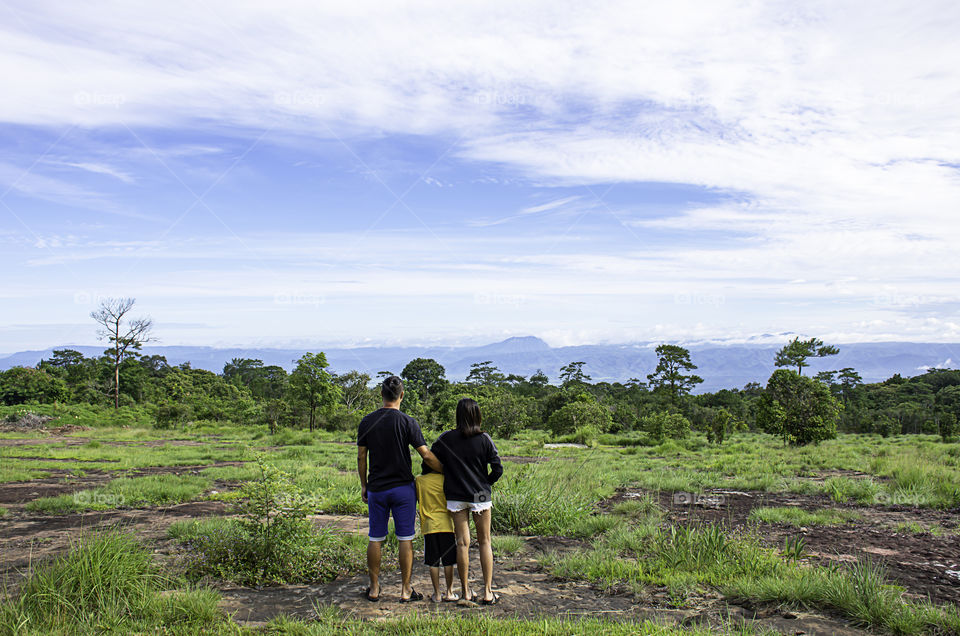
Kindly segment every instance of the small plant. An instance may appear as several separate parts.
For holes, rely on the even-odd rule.
[[[806,541],[802,536],[790,537],[789,536],[784,538],[784,548],[782,553],[785,558],[791,561],[797,562],[803,559],[806,555]]]

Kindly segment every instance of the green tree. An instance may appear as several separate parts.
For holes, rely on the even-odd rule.
[[[120,366],[125,358],[139,350],[143,344],[149,341],[152,328],[152,320],[147,317],[129,319],[127,315],[136,303],[134,298],[110,298],[102,301],[98,310],[89,315],[102,327],[98,332],[99,339],[108,341],[112,346],[104,353],[112,358],[114,373],[113,391],[115,408],[120,409]]]
[[[811,357],[822,357],[839,354],[838,347],[825,344],[817,338],[811,338],[807,340],[801,340],[796,337],[775,354],[775,367],[797,367],[798,375],[802,375],[802,369],[809,365],[806,360]]]
[[[476,397],[481,411],[483,429],[491,435],[501,438],[511,438],[519,432],[530,427],[537,412],[537,406],[534,398],[517,395],[510,391],[492,387]]]
[[[768,432],[780,435],[787,444],[802,445],[835,438],[837,433],[837,424],[842,406],[825,385],[811,378],[805,377],[786,369],[778,369],[772,375],[768,382],[764,395],[760,398],[758,422]]]
[[[445,369],[441,364],[432,358],[416,358],[408,363],[401,372],[400,376],[409,388],[416,389],[422,401],[424,401],[435,396],[446,386]]]
[[[331,407],[337,403],[341,396],[341,389],[333,380],[333,375],[326,370],[329,365],[324,352],[316,353],[307,352],[297,362],[297,366],[290,375],[289,388],[295,398],[307,407],[309,414],[309,430],[314,431],[316,427],[316,416],[317,412]]]
[[[68,396],[67,386],[63,379],[38,369],[23,367],[14,367],[0,373],[0,402],[6,405],[17,405],[27,403],[49,403],[65,400]]]
[[[259,376],[259,372],[263,367],[263,361],[258,359],[234,358],[229,362],[225,364],[223,370],[222,375],[230,382],[238,386],[245,386],[250,387],[255,378]]]
[[[506,380],[504,375],[490,360],[471,364],[471,369],[465,380],[466,383],[475,386],[499,386]]]
[[[595,429],[598,434],[609,431],[614,426],[609,409],[597,403],[593,397],[587,394],[581,394],[578,398],[555,411],[550,415],[547,423],[553,435],[557,436],[570,433],[575,433],[579,429],[587,427]]]
[[[647,376],[650,385],[656,390],[667,394],[673,404],[677,404],[681,396],[687,394],[696,385],[704,381],[697,375],[684,373],[698,368],[691,362],[689,350],[675,345],[662,344],[655,349],[658,361],[655,371]]]
[[[582,361],[576,361],[564,366],[560,369],[560,378],[563,386],[567,387],[574,384],[584,384],[590,381],[591,377],[583,372],[583,367],[586,363]]]
[[[375,393],[368,387],[372,379],[369,374],[351,370],[346,373],[334,376],[334,380],[341,390],[341,402],[348,412],[352,412],[372,410],[376,403]]]

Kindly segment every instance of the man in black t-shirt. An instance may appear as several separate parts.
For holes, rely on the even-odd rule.
[[[412,541],[415,537],[416,493],[411,466],[409,447],[414,447],[426,463],[434,470],[442,473],[442,466],[427,446],[417,421],[399,410],[403,395],[403,386],[399,377],[391,376],[384,380],[381,389],[383,407],[367,415],[358,426],[358,472],[361,484],[361,498],[368,504],[369,534],[367,561],[370,584],[366,591],[366,599],[378,602],[380,594],[379,576],[382,542],[387,538],[389,517],[392,513],[398,542],[402,583],[400,603],[424,598],[410,584],[413,559]]]

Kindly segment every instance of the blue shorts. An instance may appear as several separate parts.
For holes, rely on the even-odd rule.
[[[413,482],[378,492],[368,491],[369,541],[382,541],[386,539],[388,532],[388,520],[391,512],[394,520],[395,533],[398,540],[413,540],[416,534],[415,525],[417,503],[415,486]]]

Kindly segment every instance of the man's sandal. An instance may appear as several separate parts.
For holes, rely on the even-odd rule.
[[[406,603],[423,600],[423,594],[419,593],[412,589],[411,597],[405,599],[401,597],[399,603]]]

